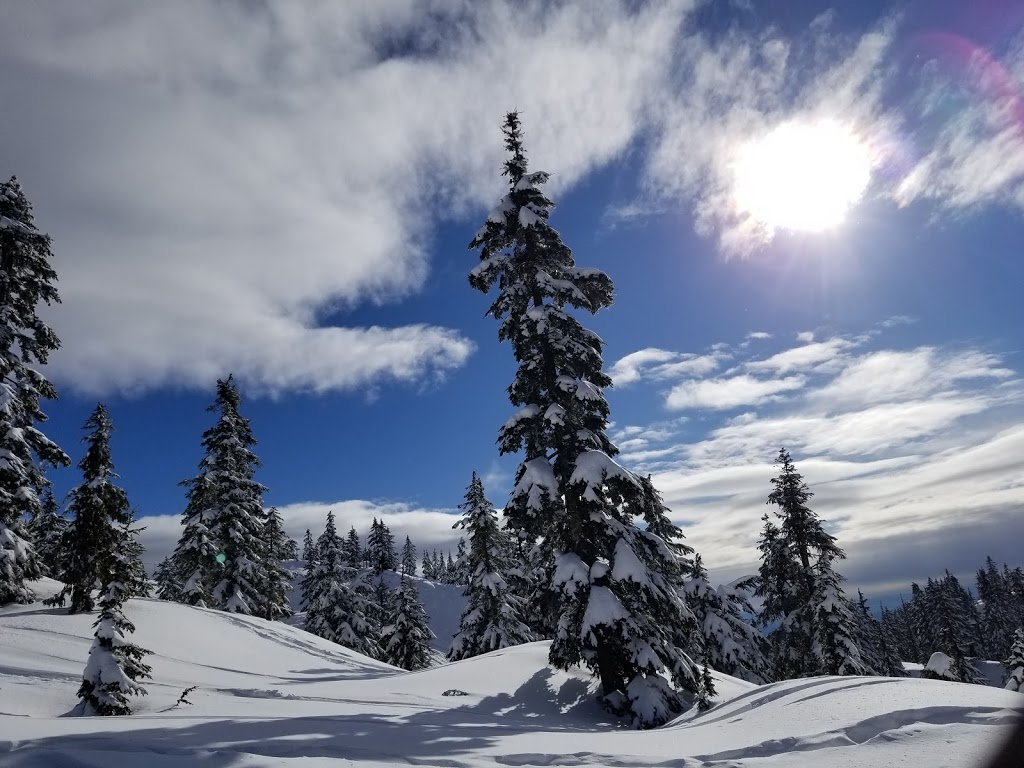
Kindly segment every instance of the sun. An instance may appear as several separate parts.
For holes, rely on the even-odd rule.
[[[870,180],[872,162],[868,149],[851,129],[838,122],[826,120],[814,122],[789,122],[779,125],[766,135],[741,147],[735,157],[734,200],[739,211],[749,215],[770,229],[782,228],[801,232],[820,232],[836,228],[844,221],[849,211],[861,198]]]

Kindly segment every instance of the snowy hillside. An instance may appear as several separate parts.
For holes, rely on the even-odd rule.
[[[132,600],[125,612],[137,625],[136,641],[153,651],[149,696],[134,701],[138,713],[124,718],[69,718],[91,639],[91,616],[72,616],[38,604],[0,609],[0,766],[107,766],[150,768],[187,765],[260,767],[422,764],[436,766],[544,765],[713,766],[973,766],[1004,734],[1022,695],[991,688],[915,679],[815,678],[760,687],[718,676],[719,697],[710,712],[690,711],[663,729],[639,733],[623,727],[597,708],[587,676],[553,671],[546,666],[546,643],[534,643],[422,672],[406,673],[360,656],[287,625],[153,600]],[[194,685],[190,706],[174,704],[185,688]]]

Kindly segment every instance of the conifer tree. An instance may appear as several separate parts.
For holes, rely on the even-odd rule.
[[[1024,692],[1024,630],[1018,628],[1014,634],[1009,656],[1003,663],[1006,670],[1006,681],[1004,686],[1005,690]]]
[[[984,651],[987,658],[1004,658],[1009,651],[1014,633],[1014,614],[1011,594],[1005,579],[992,558],[987,556],[985,567],[977,572],[978,596],[983,605],[981,621],[984,635],[987,641]]]
[[[316,577],[316,568],[320,561],[319,550],[313,539],[311,531],[307,528],[304,539],[303,554],[304,575],[300,583],[300,606],[302,611],[308,611],[315,593]]]
[[[783,679],[822,674],[835,675],[863,674],[868,672],[861,659],[856,640],[856,626],[853,607],[841,587],[842,578],[833,568],[834,561],[846,557],[832,536],[826,533],[819,518],[806,504],[813,495],[792,462],[784,447],[775,461],[780,473],[772,481],[773,488],[767,504],[776,506],[777,526],[767,515],[759,547],[762,559],[756,594],[764,599],[761,617],[762,624],[780,623],[771,636],[776,678]]]
[[[286,535],[281,517],[276,507],[271,507],[267,513],[263,528],[263,545],[262,564],[266,579],[262,595],[264,607],[262,616],[269,620],[286,619],[293,614],[287,595],[292,590],[290,573],[283,567],[283,562],[294,559],[296,552],[296,543]]]
[[[407,576],[415,576],[417,571],[416,548],[412,543],[410,538],[407,535],[402,549],[401,568],[401,574]]]
[[[386,570],[396,570],[398,562],[394,542],[394,537],[382,519],[379,521],[374,518],[367,541],[367,555],[370,566],[377,575]]]
[[[180,602],[180,583],[177,575],[174,570],[174,564],[170,555],[167,555],[157,566],[154,573],[154,581],[156,585],[156,596],[164,600]]]
[[[65,541],[62,537],[68,524],[67,518],[62,515],[57,502],[49,488],[42,495],[40,509],[27,526],[28,537],[36,551],[42,575],[57,576],[59,571],[58,563],[64,559],[62,548]]]
[[[463,502],[458,507],[464,510],[463,516],[453,527],[465,529],[470,538],[469,549],[464,558],[464,566],[468,576],[468,582],[463,594],[467,599],[467,605],[461,617],[459,630],[453,639],[448,654],[448,660],[456,661],[503,648],[529,642],[535,639],[529,628],[521,620],[522,600],[510,592],[505,576],[511,565],[508,558],[509,548],[506,533],[499,528],[497,512],[486,496],[482,481],[474,471]]]
[[[468,573],[467,550],[466,542],[464,537],[460,537],[458,542],[454,565],[456,575],[455,584],[464,585],[468,583],[469,574]]]
[[[141,660],[150,652],[131,643],[125,635],[135,631],[135,626],[123,615],[123,604],[127,598],[124,588],[125,581],[130,580],[131,562],[121,552],[112,552],[108,579],[100,598],[100,612],[94,624],[95,634],[78,695],[83,701],[83,715],[126,715],[131,713],[127,698],[132,695],[146,695],[146,690],[138,683],[139,679],[150,677],[151,668]]]
[[[315,543],[310,529],[306,529],[303,541],[302,556],[302,560],[307,570],[310,570],[315,563],[316,559],[315,550]]]
[[[117,545],[123,565],[124,570],[121,580],[123,587],[124,600],[135,597],[149,597],[152,590],[152,583],[148,577],[142,557],[144,549],[140,536],[145,527],[137,527],[136,522],[136,513],[133,509],[129,514],[128,522],[124,523],[119,531],[119,541]]]
[[[83,438],[88,447],[79,465],[83,482],[69,493],[68,510],[73,517],[64,531],[61,548],[63,556],[58,565],[58,577],[65,585],[61,592],[46,602],[63,606],[65,597],[70,594],[70,613],[92,611],[95,605],[93,591],[110,581],[111,553],[117,551],[120,544],[129,540],[127,529],[132,521],[132,513],[126,492],[113,482],[117,479],[109,445],[114,426],[103,403],[97,405],[83,426],[90,433]],[[138,586],[136,577],[132,586],[122,585],[121,589],[131,590]],[[125,552],[130,563],[133,552]],[[139,561],[139,553],[134,551],[135,560]]]
[[[744,616],[753,616],[754,611],[746,591],[754,588],[752,584],[744,581],[732,588],[722,586],[716,589],[711,586],[700,555],[695,555],[691,565],[691,571],[685,585],[686,603],[696,618],[696,627],[701,639],[703,662],[715,670],[759,685],[771,680],[769,664],[765,654],[766,644],[760,633]]]
[[[613,284],[604,272],[576,267],[571,252],[548,222],[553,203],[540,191],[549,176],[541,172],[528,173],[519,118],[513,111],[504,122],[508,192],[469,245],[480,252],[480,261],[470,274],[470,286],[486,294],[496,285],[500,288],[487,313],[499,321],[499,340],[510,342],[519,368],[508,391],[511,404],[518,409],[498,433],[501,454],[524,452],[504,515],[517,536],[543,543],[553,565],[543,589],[556,594],[561,611],[548,659],[558,669],[584,664],[600,677],[605,703],[614,711],[632,715],[636,725],[647,727],[664,722],[682,709],[681,691],[697,691],[699,667],[675,641],[672,628],[691,621],[667,571],[676,568],[663,539],[633,524],[644,508],[643,488],[639,478],[612,460],[617,450],[606,434],[610,409],[602,391],[612,383],[603,370],[601,338],[581,325],[570,310],[594,313],[612,304]]]
[[[15,177],[0,183],[0,454],[7,458],[0,465],[0,605],[32,602],[34,595],[24,582],[43,575],[36,553],[29,540],[22,518],[33,518],[40,514],[39,496],[49,485],[43,474],[44,466],[63,467],[70,463],[69,457],[36,426],[47,420],[40,407],[40,399],[56,399],[56,389],[39,371],[60,344],[55,332],[36,314],[40,304],[50,305],[60,300],[54,284],[57,277],[52,265],[51,239],[35,227],[31,206]]]
[[[425,579],[434,580],[433,564],[429,552],[424,551],[423,555],[421,568],[423,577]]]
[[[400,580],[400,586],[395,594],[390,620],[381,630],[382,660],[395,666],[411,671],[428,668],[431,664],[431,652],[430,641],[436,637],[429,627],[429,618],[419,600],[418,592],[412,580],[407,576],[403,575]]]
[[[356,568],[345,560],[342,552],[341,541],[337,534],[333,512],[328,512],[324,533],[317,540],[318,562],[313,570],[308,589],[308,601],[306,609],[305,630],[368,656],[376,657],[379,651],[367,618],[367,604],[358,586],[360,575]]]
[[[342,546],[343,551],[343,555],[347,562],[354,567],[359,568],[363,566],[364,562],[364,553],[361,546],[361,539],[356,529],[353,525],[349,531],[347,537]]]
[[[253,478],[260,463],[252,449],[256,442],[249,421],[240,414],[240,395],[231,377],[218,381],[216,401],[206,410],[220,414],[215,425],[204,432],[202,443],[205,450],[198,475],[181,483],[187,488],[188,503],[183,514],[183,531],[174,555],[177,570],[183,575],[182,598],[187,603],[247,614],[261,613],[264,607],[260,587],[266,580],[262,559],[263,516],[262,495],[267,489]]]
[[[886,676],[905,676],[905,671],[886,638],[882,624],[871,615],[866,599],[859,589],[855,616],[856,628],[856,640],[864,666],[874,674]]]

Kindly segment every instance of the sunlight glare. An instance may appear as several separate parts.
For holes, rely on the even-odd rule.
[[[761,139],[746,143],[737,154],[735,168],[735,202],[739,210],[758,220],[768,227],[818,233],[836,227],[843,222],[850,208],[860,200],[870,180],[871,161],[867,148],[849,128],[831,120],[811,123],[791,122],[781,124]]]

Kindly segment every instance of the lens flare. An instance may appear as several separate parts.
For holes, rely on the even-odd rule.
[[[872,164],[869,150],[851,129],[835,121],[799,122],[782,123],[766,135],[741,147],[737,153],[734,166],[734,202],[739,212],[749,215],[771,230],[778,228],[808,232],[819,232],[835,228],[844,221],[849,211],[861,198],[870,180]]]

